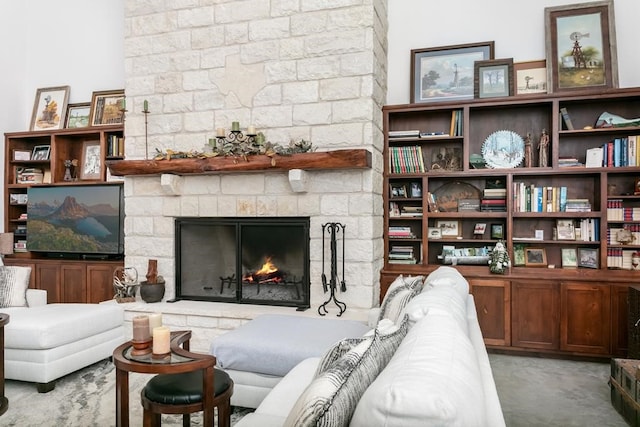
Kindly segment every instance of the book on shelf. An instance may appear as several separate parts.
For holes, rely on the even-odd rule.
[[[586,157],[585,166],[589,168],[594,167],[603,167],[603,147],[597,147],[591,148],[586,150]]]
[[[407,173],[422,173],[426,172],[421,146],[395,146],[389,148],[390,169],[392,173],[400,174]]]
[[[532,184],[527,185],[523,182],[513,182],[513,199],[515,212],[561,212],[565,211],[567,203],[567,186],[536,186]]]
[[[420,130],[401,130],[397,131],[389,131],[388,133],[388,137],[391,138],[410,138],[414,137],[416,138],[420,136]]]
[[[559,167],[583,167],[586,165],[585,164],[579,161],[576,157],[571,156],[568,156],[564,157],[559,157],[558,164]]]
[[[459,212],[464,211],[480,211],[480,199],[459,199],[458,202],[458,210]]]
[[[423,209],[422,206],[401,206],[399,214],[400,216],[421,217],[423,213]]]
[[[574,130],[574,126],[572,122],[572,120],[568,111],[566,107],[561,107],[560,110],[561,115],[564,123],[567,130]]]

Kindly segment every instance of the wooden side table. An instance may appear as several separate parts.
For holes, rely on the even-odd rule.
[[[5,396],[5,386],[4,363],[4,327],[9,321],[10,316],[7,314],[0,313],[0,415],[4,414],[8,408],[8,400]]]

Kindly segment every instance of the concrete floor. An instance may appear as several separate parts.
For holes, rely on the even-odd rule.
[[[507,427],[557,426],[562,427],[578,426],[583,427],[626,427],[627,423],[611,404],[608,381],[610,374],[610,365],[605,363],[574,361],[495,354],[489,356]]]

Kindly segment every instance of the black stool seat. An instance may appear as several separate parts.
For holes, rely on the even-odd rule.
[[[203,398],[202,386],[203,382],[203,370],[198,370],[190,372],[177,374],[160,374],[151,379],[144,388],[144,396],[150,401],[163,404],[176,405],[182,405],[202,402]],[[214,396],[218,396],[226,391],[232,383],[228,374],[220,369],[214,368]]]

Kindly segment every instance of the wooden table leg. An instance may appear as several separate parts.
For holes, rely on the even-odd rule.
[[[116,369],[116,427],[129,427],[129,380],[128,372],[120,369]]]
[[[203,426],[214,426],[214,409],[213,405],[214,393],[214,370],[213,366],[204,369],[203,376]]]

